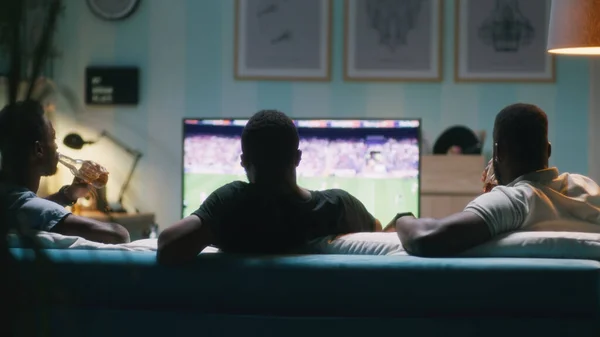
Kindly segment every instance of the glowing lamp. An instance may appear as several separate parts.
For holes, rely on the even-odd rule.
[[[552,0],[549,25],[547,49],[549,53],[571,55],[600,55],[600,0]]]

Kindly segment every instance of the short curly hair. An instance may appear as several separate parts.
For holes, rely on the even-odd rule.
[[[499,147],[503,147],[509,152],[511,157],[523,164],[528,165],[538,165],[547,159],[548,131],[548,121],[546,113],[540,108],[534,104],[516,103],[508,106],[501,110],[496,117],[494,127],[494,141],[497,142]]]
[[[39,102],[29,100],[5,106],[0,112],[0,141],[1,167],[6,167],[7,164],[16,165],[24,164],[27,157],[33,149],[36,141],[45,141],[47,137],[46,124],[43,107]]]
[[[259,168],[267,168],[274,169],[283,168],[291,163],[294,159],[299,147],[299,136],[298,131],[292,119],[282,112],[275,110],[261,110],[252,116],[246,125],[242,133],[241,141],[242,151],[247,161]]]

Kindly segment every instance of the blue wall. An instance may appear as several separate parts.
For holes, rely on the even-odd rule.
[[[83,1],[66,1],[67,8],[58,37],[64,56],[56,62],[55,79],[73,89],[82,98],[84,68],[88,65],[139,65],[142,70],[141,104],[134,108],[90,109],[86,112],[72,113],[65,108],[57,120],[59,136],[77,127],[86,126],[92,133],[106,129],[145,153],[129,201],[141,210],[154,210],[162,227],[179,218],[180,201],[181,117],[248,116],[261,108],[277,108],[295,117],[419,117],[423,119],[425,135],[432,139],[449,125],[463,124],[475,129],[486,129],[490,136],[495,114],[506,105],[519,101],[538,104],[548,113],[554,152],[553,163],[563,171],[587,173],[587,156],[589,89],[589,62],[585,59],[561,58],[557,60],[557,84],[455,84],[453,80],[454,50],[454,1],[445,1],[444,34],[444,81],[440,83],[344,83],[342,78],[343,22],[343,0],[334,0],[333,79],[331,83],[269,82],[235,81],[233,75],[234,0],[144,0],[136,14],[124,22],[103,22],[92,15]],[[490,148],[489,137],[485,150]]]

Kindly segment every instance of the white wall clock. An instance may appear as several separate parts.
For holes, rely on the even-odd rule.
[[[87,0],[87,4],[92,12],[101,19],[114,21],[115,20],[120,20],[124,19],[128,17],[135,12],[141,0]]]

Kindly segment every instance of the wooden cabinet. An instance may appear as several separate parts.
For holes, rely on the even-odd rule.
[[[472,200],[481,194],[483,185],[481,181],[482,172],[485,167],[485,161],[483,156],[457,155],[429,155],[422,157],[421,169],[421,217],[430,217],[437,218],[444,217],[463,210],[466,205]]]

